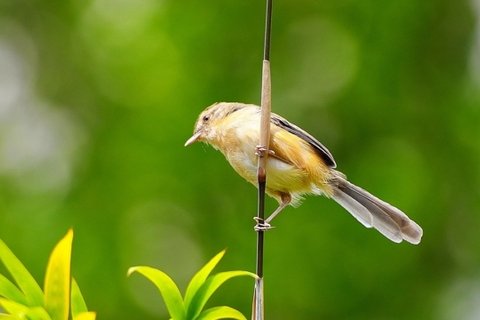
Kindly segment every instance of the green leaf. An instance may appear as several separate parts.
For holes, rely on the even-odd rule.
[[[7,278],[0,274],[0,297],[4,297],[8,299],[24,305],[28,304],[27,303],[26,299],[22,292],[9,280]]]
[[[29,306],[43,306],[44,300],[43,293],[39,285],[25,267],[12,252],[6,245],[3,241],[0,240],[0,259],[3,263],[8,271],[24,294]]]
[[[12,301],[6,299],[0,298],[0,304],[9,314],[9,315],[14,317],[14,319],[29,320],[52,320],[46,311],[46,310],[41,307],[35,307],[29,308],[28,306],[22,305]]]
[[[215,256],[196,273],[188,285],[185,296],[185,306],[187,309],[187,314],[190,314],[190,309],[191,301],[212,271],[219,262],[223,257],[225,253],[225,249]]]
[[[209,320],[226,319],[230,319],[247,320],[247,318],[239,311],[233,308],[226,306],[221,306],[217,307],[214,307],[206,310],[201,313],[197,319],[200,320]]]
[[[70,300],[70,284],[71,278],[70,274],[71,254],[73,235],[73,231],[70,229],[62,240],[57,244],[52,253],[49,260],[45,278],[45,307],[53,320],[68,320]]]
[[[26,314],[29,310],[27,306],[23,305],[7,299],[1,298],[0,299],[0,305],[5,311],[11,315],[19,317],[23,319]]]
[[[72,319],[74,320],[95,320],[96,318],[96,313],[94,312],[84,312],[77,315],[77,316]]]
[[[250,276],[257,279],[257,275],[253,273],[245,271],[229,271],[227,272],[222,272],[211,276],[206,280],[192,300],[191,307],[187,316],[189,320],[190,319],[194,319],[198,316],[208,300],[212,295],[223,283],[232,278],[242,276]]]
[[[52,320],[51,318],[45,309],[41,307],[33,307],[28,310],[26,314],[28,320]]]
[[[76,319],[80,314],[84,313],[88,313],[88,310],[85,301],[78,285],[74,278],[72,278],[71,295],[71,314],[73,319]]]
[[[171,278],[163,272],[159,270],[149,267],[141,266],[129,268],[128,275],[130,275],[134,272],[137,272],[141,274],[151,281],[159,290],[165,302],[165,304],[170,315],[173,320],[184,320],[186,315],[184,304],[180,292],[178,288]]]

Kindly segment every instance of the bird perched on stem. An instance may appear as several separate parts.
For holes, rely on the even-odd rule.
[[[374,196],[363,189],[347,181],[346,176],[337,170],[335,160],[327,148],[307,132],[272,112],[271,117],[270,138],[266,170],[267,174],[266,193],[279,202],[279,207],[264,221],[257,221],[256,229],[269,230],[272,219],[288,205],[297,206],[305,194],[324,195],[335,200],[367,228],[373,227],[389,239],[398,243],[405,240],[413,244],[419,244],[423,233],[422,228],[400,210]],[[260,113],[260,107],[251,104],[222,102],[211,105],[201,113],[195,125],[193,136],[185,142],[185,147],[197,141],[206,142],[221,151],[237,173],[249,182],[257,186],[257,171]]]

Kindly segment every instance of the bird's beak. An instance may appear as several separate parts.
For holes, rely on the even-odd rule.
[[[197,141],[200,137],[201,135],[201,131],[198,131],[194,133],[192,137],[191,137],[186,141],[184,145],[185,147],[190,145]]]

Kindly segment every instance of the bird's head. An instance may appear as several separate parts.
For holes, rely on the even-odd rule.
[[[199,116],[195,124],[194,131],[193,135],[186,141],[185,146],[192,144],[197,141],[212,142],[215,138],[217,134],[217,129],[219,125],[227,116],[236,111],[244,107],[245,105],[241,103],[221,102],[220,103],[216,103],[206,108]]]

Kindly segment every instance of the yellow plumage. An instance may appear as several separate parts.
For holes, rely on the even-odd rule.
[[[298,205],[304,194],[322,194],[332,198],[346,209],[360,222],[367,227],[374,227],[391,240],[398,243],[404,240],[415,244],[419,243],[423,232],[421,228],[401,211],[347,181],[344,175],[334,169],[336,164],[328,149],[305,131],[277,115],[272,113],[269,148],[269,152],[266,168],[267,173],[266,192],[280,203],[279,207],[265,222],[264,227],[287,205]],[[250,183],[257,185],[257,157],[256,153],[259,137],[260,110],[258,106],[239,103],[219,103],[211,106],[201,113],[195,127],[194,134],[184,145],[188,145],[196,141],[204,141],[223,153],[236,172]]]
[[[266,167],[267,173],[266,193],[282,203],[282,196],[291,195],[292,205],[297,205],[302,194],[311,193],[318,194],[322,192],[331,195],[331,189],[326,182],[330,174],[330,170],[309,144],[299,137],[272,124],[270,134],[270,149],[274,154],[269,156]],[[257,107],[240,109],[217,121],[211,120],[215,131],[214,138],[208,142],[222,152],[238,174],[252,184],[257,185],[257,157],[255,152],[259,139],[259,127],[260,115]]]

